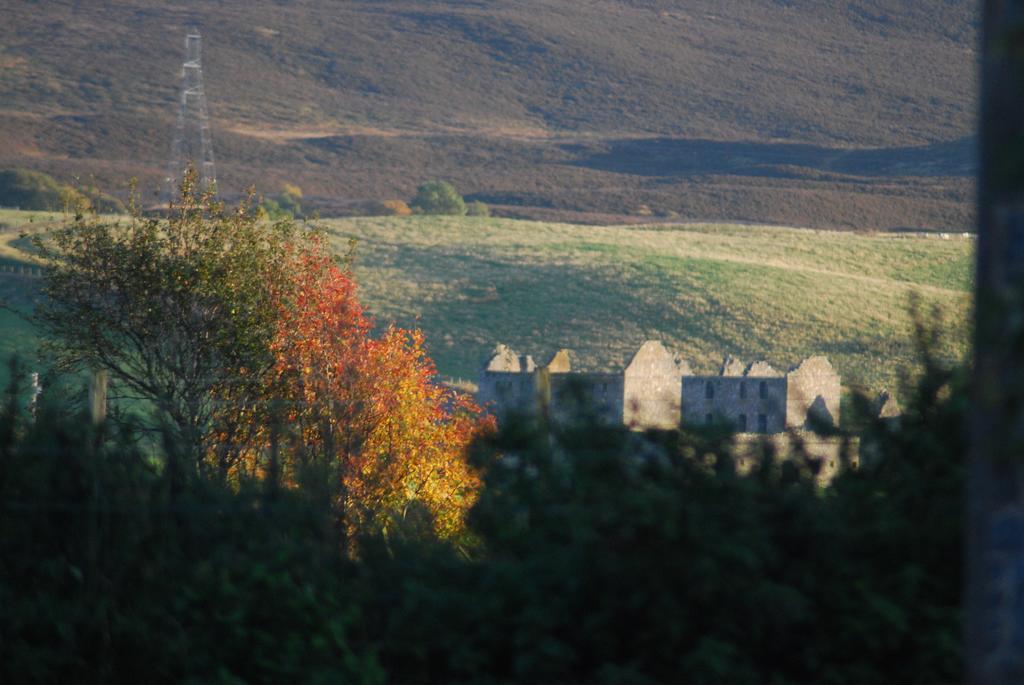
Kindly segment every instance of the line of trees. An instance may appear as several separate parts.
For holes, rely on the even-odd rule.
[[[933,367],[899,423],[877,422],[866,431],[876,459],[842,475],[824,492],[813,483],[813,462],[764,460],[749,476],[738,476],[724,435],[646,434],[584,422],[552,430],[521,422],[476,442],[469,459],[482,484],[468,519],[470,545],[441,538],[428,506],[410,504],[388,529],[339,525],[335,472],[311,455],[294,463],[291,479],[276,479],[271,472],[230,482],[199,472],[177,480],[130,427],[115,422],[93,428],[65,396],[49,393],[31,418],[18,410],[20,396],[10,391],[0,415],[0,679],[4,682],[71,682],[118,679],[149,682],[558,683],[828,683],[961,683],[960,557],[963,507],[962,436],[965,400],[957,374]]]
[[[125,207],[121,201],[103,192],[94,186],[64,184],[45,173],[23,169],[0,169],[0,206],[19,208],[23,210],[46,211],[56,212],[88,208],[101,213],[124,213]]]

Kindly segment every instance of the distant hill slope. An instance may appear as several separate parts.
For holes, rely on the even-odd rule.
[[[973,250],[972,239],[822,232],[772,227],[721,225],[599,227],[494,219],[411,217],[334,220],[326,222],[336,250],[347,250],[350,237],[357,240],[355,268],[362,298],[382,324],[417,325],[425,331],[429,348],[442,373],[475,379],[479,363],[496,342],[504,342],[542,362],[561,346],[576,350],[580,362],[593,368],[622,368],[645,339],[658,339],[678,350],[708,373],[714,371],[728,352],[748,362],[764,358],[781,370],[813,354],[826,354],[843,375],[845,383],[873,390],[898,388],[900,373],[912,370],[917,361],[912,332],[911,293],[918,293],[921,314],[929,318],[934,304],[943,309],[946,319],[944,353],[957,360],[966,351]]]
[[[6,1],[0,35],[0,165],[32,167],[63,176],[92,174],[107,184],[134,174],[152,188],[163,173],[169,147],[185,25],[195,23],[204,34],[204,66],[222,187],[232,192],[254,183],[269,191],[285,179],[297,182],[326,209],[341,209],[348,200],[408,196],[419,181],[434,177],[452,178],[466,192],[519,212],[677,213],[687,217],[762,220],[829,226],[959,228],[968,224],[975,82],[976,3],[957,0],[515,0],[444,2],[425,0],[199,0],[175,5],[155,0],[103,3]]]
[[[429,350],[442,374],[474,380],[481,360],[497,341],[544,361],[560,346],[574,349],[581,364],[593,368],[622,367],[645,339],[658,339],[681,352],[701,369],[712,373],[727,352],[747,361],[764,358],[781,370],[812,354],[826,354],[844,377],[844,383],[871,390],[898,389],[900,373],[914,368],[916,358],[909,307],[911,292],[919,295],[922,314],[929,316],[935,304],[946,314],[944,354],[957,359],[966,351],[973,250],[972,239],[827,232],[756,226],[717,225],[596,227],[490,218],[409,217],[336,219],[323,222],[336,252],[348,252],[350,237],[358,240],[354,265],[361,298],[382,328],[391,322],[424,329]],[[61,216],[0,210],[0,266],[27,266],[21,231],[48,230]],[[0,361],[16,351],[30,360],[39,344],[22,320],[4,311],[0,317]],[[0,273],[0,300],[23,310],[30,308],[36,282],[16,274]],[[0,382],[7,375],[0,363]]]

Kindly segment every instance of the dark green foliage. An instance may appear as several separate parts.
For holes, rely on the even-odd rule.
[[[487,482],[472,522],[485,547],[473,563],[415,545],[392,546],[392,555],[367,556],[369,585],[391,599],[367,612],[380,637],[380,660],[398,682],[606,683],[802,683],[837,684],[960,682],[960,567],[963,502],[963,394],[954,373],[932,366],[901,424],[875,422],[867,431],[873,461],[821,492],[811,481],[814,463],[767,461],[748,478],[735,475],[726,444],[697,436],[639,435],[587,425],[549,436],[528,430],[503,436],[478,454]]]
[[[68,209],[74,209],[77,204],[86,200],[83,196],[71,187],[60,183],[48,175],[39,172],[17,169],[0,171],[0,206],[17,207],[24,209],[46,211],[60,211]]]
[[[414,212],[422,214],[449,215],[466,215],[467,207],[462,197],[451,183],[444,181],[431,181],[422,184],[418,187],[416,195],[410,204]]]
[[[276,221],[284,219],[293,219],[294,215],[284,210],[278,202],[272,198],[264,198],[259,205],[261,212],[268,219],[272,221]]]
[[[42,211],[73,211],[77,209],[91,208],[101,213],[116,213],[123,212],[125,208],[121,202],[92,186],[77,188],[63,184],[46,174],[39,172],[21,169],[0,170],[0,206]]]
[[[0,423],[0,674],[2,682],[97,679],[303,681],[429,683],[743,683],[850,685],[960,682],[960,566],[963,505],[963,376],[926,358],[927,371],[899,421],[865,421],[861,468],[847,471],[825,491],[813,484],[814,462],[776,459],[770,453],[749,477],[735,474],[726,435],[661,433],[642,435],[588,423],[550,431],[531,424],[512,425],[473,452],[486,484],[470,522],[479,542],[469,556],[431,538],[412,513],[386,538],[361,539],[356,557],[345,556],[320,475],[289,492],[271,484],[242,483],[231,490],[192,474],[175,481],[166,459],[142,454],[126,434],[90,430],[44,406],[33,426],[9,407]]]
[[[277,200],[278,204],[283,211],[288,213],[292,217],[302,217],[302,210],[300,202],[300,196],[297,196],[285,190],[278,196]]]
[[[94,211],[100,214],[121,214],[126,213],[127,209],[122,201],[110,195],[105,193],[95,186],[78,186],[77,190],[88,199],[89,207]]]
[[[127,433],[92,429],[82,417],[63,415],[67,409],[43,404],[34,422],[17,409],[17,392],[11,392],[0,416],[0,682],[382,682],[382,673],[369,653],[355,649],[351,636],[360,621],[357,606],[345,580],[347,565],[332,534],[330,505],[306,492],[288,492],[246,483],[234,490],[189,476],[179,482],[139,449],[137,440]]]
[[[288,220],[302,217],[302,208],[300,203],[301,195],[294,194],[286,189],[275,197],[269,197],[265,198],[261,201],[259,206],[265,216],[272,221]]]
[[[287,260],[293,249],[315,237],[288,220],[262,225],[247,200],[231,211],[197,186],[194,170],[189,170],[166,221],[134,212],[126,223],[80,214],[53,232],[33,236],[33,245],[48,264],[43,281],[43,298],[32,313],[32,321],[46,337],[50,353],[64,370],[107,369],[113,383],[153,405],[153,424],[174,427],[178,448],[190,451],[196,466],[210,428],[218,421],[218,393],[258,392],[261,376],[274,362],[267,346],[276,332],[276,296],[289,288]],[[223,430],[240,428],[234,423]],[[228,470],[224,459],[219,468]]]

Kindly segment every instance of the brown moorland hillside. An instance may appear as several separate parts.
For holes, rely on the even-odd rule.
[[[8,0],[0,12],[0,165],[36,168],[63,178],[94,175],[107,189],[133,176],[155,189],[168,157],[184,28],[196,24],[204,35],[204,67],[222,189],[236,193],[249,184],[274,192],[285,179],[303,186],[308,204],[341,214],[364,200],[409,196],[419,181],[450,178],[466,193],[516,215],[604,220],[621,215],[741,220],[830,227],[960,229],[970,226],[977,21],[974,2],[951,0],[511,0],[445,2],[426,0],[197,0],[190,2],[115,0],[104,2]]]

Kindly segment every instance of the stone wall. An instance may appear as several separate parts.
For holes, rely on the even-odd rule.
[[[532,413],[536,404],[537,390],[534,374],[530,373],[508,372],[489,372],[481,375],[477,397],[478,402],[499,417],[514,413]]]
[[[531,356],[520,356],[505,345],[499,344],[487,361],[481,372],[478,383],[477,401],[500,418],[511,413],[533,413],[537,400],[536,366]]]
[[[787,384],[786,427],[801,430],[812,429],[820,425],[839,426],[841,385],[839,376],[825,357],[817,356],[806,359],[786,374]]]
[[[623,421],[623,373],[549,373],[550,398],[549,411],[555,421],[576,419],[583,415],[589,415],[611,425],[621,425]]]
[[[679,427],[681,415],[680,388],[682,372],[674,355],[656,341],[647,341],[641,347],[623,372],[622,421],[631,428],[650,428],[671,429]]]
[[[683,425],[695,426],[728,423],[735,432],[774,434],[785,430],[787,399],[787,381],[785,377],[715,376],[692,376],[682,378]]]
[[[498,345],[480,373],[478,400],[500,417],[511,412],[537,413],[546,410],[553,420],[564,420],[586,411],[613,424],[624,424],[635,429],[671,429],[683,425],[699,426],[711,423],[727,423],[738,433],[779,434],[790,428],[802,430],[819,426],[807,418],[816,415],[826,424],[837,425],[839,414],[840,380],[825,357],[811,357],[783,376],[764,361],[744,367],[741,361],[728,356],[717,375],[694,375],[687,364],[656,341],[645,342],[622,372],[594,373],[575,371],[568,350],[559,350],[544,367],[537,367],[529,356],[521,356],[503,345]]]

